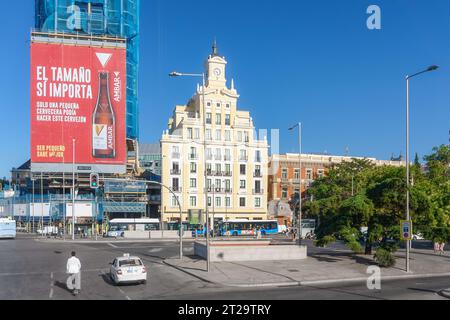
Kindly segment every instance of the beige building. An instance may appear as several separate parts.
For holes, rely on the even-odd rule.
[[[267,137],[258,137],[250,112],[237,110],[239,96],[232,80],[230,87],[227,86],[226,71],[227,61],[217,53],[215,44],[212,52],[205,64],[205,88],[199,85],[195,94],[185,106],[176,106],[174,113],[168,124],[168,130],[164,132],[161,140],[162,156],[162,183],[171,188],[180,201],[184,221],[189,220],[189,216],[200,217],[200,223],[206,222],[205,208],[207,200],[211,221],[238,219],[261,220],[267,219],[268,148]],[[163,188],[161,213],[163,222],[179,221],[180,213],[176,198],[170,191]],[[207,177],[205,186],[205,171]]]

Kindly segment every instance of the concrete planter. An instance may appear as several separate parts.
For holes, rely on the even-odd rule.
[[[271,246],[269,241],[222,241],[218,242],[211,242],[210,249],[210,262],[257,261],[295,260],[307,259],[307,246],[279,246],[281,245]],[[206,242],[197,241],[194,245],[195,255],[206,259]]]

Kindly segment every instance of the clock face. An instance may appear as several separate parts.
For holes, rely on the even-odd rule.
[[[214,74],[217,76],[220,76],[221,74],[221,70],[219,68],[215,68],[214,70]]]

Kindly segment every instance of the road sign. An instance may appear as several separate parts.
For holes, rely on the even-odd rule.
[[[411,241],[413,237],[412,232],[412,221],[401,221],[401,239],[407,241]]]

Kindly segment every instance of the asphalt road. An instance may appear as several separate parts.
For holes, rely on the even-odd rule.
[[[307,299],[333,300],[337,299],[348,300],[386,299],[393,300],[446,300],[437,293],[443,289],[450,288],[450,279],[410,280],[382,283],[382,291],[370,291],[363,285],[345,285],[322,287],[306,287],[260,288],[256,289],[224,287],[205,283],[200,280],[168,266],[163,263],[164,258],[178,257],[179,249],[177,242],[126,243],[75,244],[39,242],[28,238],[20,237],[16,240],[0,240],[0,300],[167,300],[292,300]],[[109,264],[115,257],[123,255],[124,252],[141,257],[150,271],[148,285],[113,286],[108,278]],[[74,298],[65,287],[66,276],[65,271],[66,262],[72,250],[77,252],[83,265],[82,278],[82,291],[80,296]],[[185,243],[185,255],[193,254],[193,243]],[[338,243],[331,250],[345,250]]]

